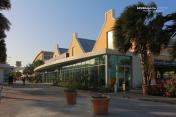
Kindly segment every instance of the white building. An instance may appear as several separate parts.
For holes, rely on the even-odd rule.
[[[9,74],[13,69],[15,67],[8,65],[10,64],[0,64],[0,83],[2,83],[8,81]]]

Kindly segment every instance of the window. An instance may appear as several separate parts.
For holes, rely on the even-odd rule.
[[[113,31],[109,31],[107,34],[108,44],[108,48],[110,49],[114,49],[113,40]]]
[[[51,57],[47,55],[45,55],[44,58],[45,60],[49,60]]]
[[[76,48],[72,47],[72,56],[76,55],[75,54],[75,49]]]

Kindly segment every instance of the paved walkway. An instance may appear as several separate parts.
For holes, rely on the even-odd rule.
[[[123,98],[124,97],[128,97],[130,99],[134,99],[146,101],[159,102],[171,104],[176,105],[176,97],[171,97],[157,96],[153,96],[149,95],[145,96],[142,96],[142,91],[140,90],[130,90],[132,91],[125,93],[127,94],[121,93],[115,94],[111,94],[111,96],[116,97],[120,98],[119,97]]]
[[[52,87],[46,88],[17,88],[5,87],[3,91],[3,95],[4,97],[0,105],[0,117],[97,117],[92,114],[90,97],[92,93],[81,91],[79,93],[76,105],[72,106],[66,104],[64,96],[63,88]],[[120,96],[111,95],[111,99],[110,103],[109,114],[105,117],[130,117],[128,116],[135,117],[176,117],[176,105],[173,105],[164,103],[145,101],[143,101],[131,98],[123,98],[119,95]]]
[[[7,83],[2,85],[5,86],[15,88],[48,88],[52,86],[52,83],[31,83],[26,81],[25,85],[23,85],[22,81],[18,81],[10,85]]]

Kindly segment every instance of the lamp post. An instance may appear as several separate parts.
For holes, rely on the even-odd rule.
[[[116,66],[116,79],[114,87],[114,93],[118,93],[119,82],[118,75],[118,66]]]
[[[45,81],[47,84],[47,71],[45,71]]]
[[[127,76],[127,71],[129,67],[129,65],[123,65],[124,71],[124,75],[123,73],[124,77],[124,80],[122,86],[123,91],[124,93],[124,97],[128,98],[127,91],[127,86],[126,85],[127,81],[125,80],[127,80],[126,76],[127,78],[126,74]]]
[[[123,72],[124,74],[123,73],[124,77],[123,75],[124,80],[122,86],[123,91],[125,92],[126,90],[126,72],[125,74],[126,70],[125,72],[125,66],[123,66],[124,70]]]
[[[119,82],[118,75],[119,70],[118,67],[124,68],[122,70],[123,74],[123,78],[122,89],[124,97],[128,97],[127,94],[126,89],[127,91],[126,86],[126,74],[127,68],[130,66],[128,65],[120,65],[116,66],[116,79],[114,87],[114,93],[118,93]]]
[[[55,70],[56,74],[56,81],[58,81],[58,69]]]

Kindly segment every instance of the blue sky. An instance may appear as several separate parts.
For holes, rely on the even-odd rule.
[[[131,4],[138,2],[140,0],[11,0],[12,8],[8,11],[3,11],[8,18],[12,24],[11,29],[7,34],[6,43],[7,43],[7,47],[8,61],[11,65],[15,65],[16,60],[22,61],[22,64],[25,65],[32,62],[36,54],[42,50],[53,51],[53,50],[57,43],[62,47],[68,47],[71,40],[71,36],[73,32],[78,32],[79,37],[83,37],[91,39],[96,40],[104,22],[104,13],[111,9],[115,10],[116,17],[118,17],[125,7]],[[175,2],[174,0],[155,0],[155,3],[160,7],[164,7],[163,12],[165,14],[170,13],[176,11]],[[151,2],[151,0],[146,0],[143,2],[147,3]]]

